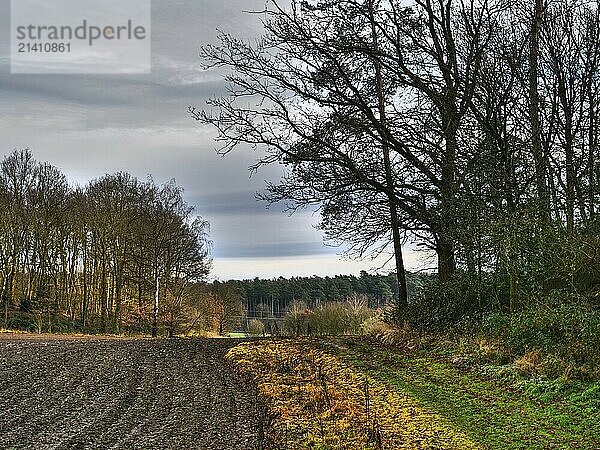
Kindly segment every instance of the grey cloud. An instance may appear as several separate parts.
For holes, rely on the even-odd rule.
[[[202,71],[198,51],[200,44],[215,42],[217,28],[250,40],[260,35],[260,17],[242,12],[264,8],[265,0],[154,0],[152,14],[152,37],[153,69],[150,75],[10,75],[6,56],[9,52],[9,0],[0,0],[0,150],[5,154],[16,148],[31,147],[38,160],[50,162],[63,170],[72,181],[82,184],[107,172],[125,170],[143,180],[150,173],[158,183],[174,178],[184,188],[186,200],[196,206],[197,212],[211,222],[211,237],[214,242],[214,257],[226,260],[258,258],[271,264],[273,274],[278,274],[277,258],[331,256],[331,262],[337,250],[322,245],[322,235],[313,228],[318,219],[311,211],[303,211],[291,217],[281,213],[283,206],[276,205],[270,209],[254,199],[254,192],[264,189],[264,180],[276,180],[282,173],[281,167],[269,166],[251,179],[247,169],[262,153],[243,149],[225,158],[215,155],[214,130],[199,126],[188,114],[187,106],[203,107],[207,98],[224,94],[225,83],[217,73]],[[315,272],[326,271],[315,266]]]
[[[324,255],[328,255],[336,253],[331,248],[326,247],[319,241],[315,242],[281,242],[265,244],[257,246],[251,244],[229,245],[222,246],[217,257],[228,258],[266,258],[306,256]]]
[[[210,80],[200,83],[175,85],[150,79],[142,79],[133,75],[22,75],[0,74],[0,91],[13,98],[28,97],[45,100],[79,104],[90,108],[99,107],[118,107],[127,106],[131,107],[142,106],[150,101],[157,103],[166,101],[177,103],[181,99],[186,100],[185,104],[191,104],[194,99],[203,99],[224,93],[224,82],[215,80]]]
[[[194,198],[194,202],[205,214],[218,215],[242,214],[247,215],[261,215],[265,216],[270,215],[281,215],[283,207],[280,205],[274,205],[267,209],[267,203],[263,201],[257,201],[255,192],[249,191],[239,191],[241,192],[214,193],[210,195],[201,195]]]

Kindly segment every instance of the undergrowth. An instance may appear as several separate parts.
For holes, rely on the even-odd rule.
[[[448,420],[455,429],[459,429],[484,448],[504,450],[509,449],[587,449],[600,448],[600,383],[536,377],[524,377],[514,370],[506,370],[507,365],[498,364],[492,361],[466,366],[455,348],[449,350],[450,341],[428,337],[410,351],[404,346],[382,345],[362,340],[347,340],[335,346],[337,352],[347,361],[375,378],[401,392]]]
[[[286,341],[266,341],[241,344],[229,351],[227,358],[241,371],[252,376],[258,384],[259,390],[275,418],[273,428],[275,436],[272,440],[285,449],[465,449],[480,448],[465,435],[451,427],[447,420],[431,410],[423,407],[411,397],[389,388],[386,384],[343,362],[337,357],[314,347],[307,341]]]

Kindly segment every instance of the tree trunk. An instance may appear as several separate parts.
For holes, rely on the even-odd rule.
[[[4,327],[8,329],[8,305],[9,299],[7,293],[6,284],[7,286],[7,281],[6,277],[3,277],[3,280],[2,289],[0,292],[1,298],[3,299],[4,303]]]
[[[105,259],[102,264],[101,282],[100,295],[100,301],[101,323],[101,332],[106,334],[107,324],[107,312],[108,292],[107,279],[106,268],[106,264]]]
[[[82,270],[83,284],[83,296],[82,303],[81,320],[84,328],[87,323],[87,315],[89,304],[89,292],[87,276],[87,268],[88,262],[87,255],[87,251],[88,250],[84,249],[83,256],[83,266]],[[87,244],[83,244],[86,246],[87,248]]]
[[[515,265],[515,259],[516,259],[513,255],[509,255],[509,309],[511,313],[515,312],[519,306],[518,278],[518,277]]]
[[[536,188],[538,200],[538,215],[542,223],[548,223],[550,219],[550,205],[546,179],[547,165],[546,158],[543,151],[541,136],[541,125],[539,111],[538,70],[539,49],[540,33],[543,9],[542,0],[535,0],[535,8],[531,31],[529,61],[529,102],[532,152],[534,160],[535,170]]]
[[[384,134],[382,137],[382,150],[384,159],[384,163],[388,202],[390,211],[390,224],[392,231],[392,235],[394,252],[396,271],[396,279],[398,287],[398,298],[395,304],[399,313],[408,307],[408,297],[407,288],[402,250],[402,242],[400,232],[400,225],[395,198],[394,187],[394,183],[390,153],[389,143]],[[386,130],[386,119],[385,104],[380,61],[376,57],[373,59],[375,68],[376,82],[376,89],[380,122],[384,131]],[[368,2],[374,51],[376,53],[379,51],[378,40],[372,0]]]
[[[588,117],[589,115],[588,144],[588,198],[589,218],[592,223],[595,218],[595,162],[597,135],[595,130],[596,126],[595,92],[592,84],[593,82],[591,78],[588,80],[587,93],[589,105]]]
[[[454,274],[455,270],[455,265],[453,245],[450,239],[442,234],[438,238],[436,249],[438,260],[438,275],[440,282],[445,283],[449,282]]]
[[[158,331],[158,322],[159,300],[159,278],[158,271],[156,271],[155,278],[155,286],[154,301],[153,316],[152,333],[152,337],[157,337]]]
[[[575,216],[575,189],[576,177],[574,163],[574,141],[571,127],[572,125],[572,117],[567,116],[566,120],[565,145],[566,178],[566,208],[567,230],[570,234],[574,231]]]
[[[440,228],[437,238],[438,273],[439,279],[442,283],[446,283],[450,281],[454,274],[455,270],[455,257],[454,253],[455,245],[455,240],[454,233],[457,227],[456,212],[456,193],[455,189],[456,177],[456,171],[457,135],[458,125],[455,120],[456,114],[449,108],[445,113],[447,116],[444,121],[444,135],[446,142],[444,160],[442,164],[440,193],[441,201],[440,209],[441,213],[440,222]]]
[[[396,267],[396,280],[398,284],[398,291],[397,308],[399,312],[406,309],[408,305],[408,295],[405,270],[401,245],[401,240],[395,203],[390,202],[391,218],[391,222],[393,235],[394,251]]]
[[[120,329],[121,307],[121,301],[122,289],[121,282],[117,279],[115,287],[115,301],[114,324],[115,333],[120,334]]]

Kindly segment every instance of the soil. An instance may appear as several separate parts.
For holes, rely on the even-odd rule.
[[[257,449],[263,432],[260,428],[263,407],[258,401],[255,387],[232,372],[223,357],[227,350],[240,341],[229,339],[170,339],[72,338],[58,336],[0,335],[0,448],[71,449],[238,449]]]

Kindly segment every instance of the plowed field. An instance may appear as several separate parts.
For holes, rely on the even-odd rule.
[[[212,339],[201,340],[175,339],[165,340],[8,336],[4,335],[0,340],[0,448],[71,449],[95,448],[144,449],[258,449],[260,409],[255,388],[232,373],[223,358],[227,349],[236,344],[236,340]]]

